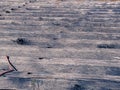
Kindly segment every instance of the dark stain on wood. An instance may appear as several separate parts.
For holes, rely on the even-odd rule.
[[[30,45],[30,41],[24,38],[18,38],[15,40],[12,41],[15,42],[20,45]]]
[[[9,11],[4,11],[7,13],[12,13]]]
[[[37,58],[41,60],[45,58],[43,57],[39,57],[40,58]]]
[[[11,8],[12,11],[17,10],[16,8]]]
[[[69,90],[86,90],[82,85],[76,84],[75,83],[74,87],[73,87]]]
[[[120,47],[120,45],[116,44],[99,44],[98,43],[97,48],[105,48],[108,49],[106,48],[111,49],[119,49]]]

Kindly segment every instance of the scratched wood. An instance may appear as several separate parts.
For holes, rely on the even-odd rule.
[[[10,60],[13,64],[18,70],[6,74],[0,77],[0,90],[120,90],[120,28],[120,0],[0,0],[0,71],[8,69],[8,64],[5,56],[7,55],[10,56]]]

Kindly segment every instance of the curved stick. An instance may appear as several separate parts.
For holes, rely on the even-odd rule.
[[[1,76],[7,73],[14,71],[15,70],[8,70],[6,71],[2,71],[4,72],[0,73],[0,77]]]
[[[9,57],[10,56],[6,56],[7,59],[10,66],[10,70],[15,69],[13,70],[18,71],[12,63],[10,62]]]
[[[17,70],[10,61],[9,58],[9,56],[6,56],[9,66],[9,70],[6,70],[1,73],[0,72],[0,76],[1,76],[7,73],[11,72],[15,70],[17,71]]]

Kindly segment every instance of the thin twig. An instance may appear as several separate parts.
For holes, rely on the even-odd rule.
[[[6,56],[7,59],[10,66],[9,68],[11,69],[9,70],[14,69],[16,71],[18,71],[12,63],[10,62],[9,57],[10,56]]]
[[[9,56],[6,56],[9,66],[9,69],[4,71],[1,73],[0,72],[0,76],[1,76],[7,73],[11,72],[15,70],[17,71],[17,70],[10,61],[9,58]]]
[[[6,71],[2,71],[4,72],[0,73],[0,77],[1,76],[7,73],[14,71],[15,70],[8,70]]]

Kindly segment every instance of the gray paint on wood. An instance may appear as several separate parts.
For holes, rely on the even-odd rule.
[[[120,68],[119,64],[120,56],[120,42],[119,44],[120,36],[120,19],[119,21],[120,13],[120,1],[112,2],[106,1],[106,2],[91,0],[80,1],[75,0],[70,2],[66,0],[59,1],[51,0],[52,1],[44,0],[0,0],[0,12],[1,10],[0,19],[0,57],[0,71],[8,68],[7,60],[6,62],[4,55],[9,55],[11,61],[18,70],[7,74],[0,77],[0,89],[22,90],[120,90]]]

